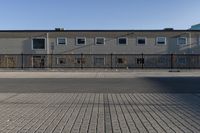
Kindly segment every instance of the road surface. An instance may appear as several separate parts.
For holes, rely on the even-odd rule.
[[[12,78],[6,79],[0,78],[0,92],[23,93],[72,93],[72,92],[76,93],[80,92],[91,93],[200,93],[200,78],[198,77],[144,77],[142,78],[121,78],[123,79],[118,78],[114,79],[108,78],[94,78],[96,79],[88,78],[80,78],[82,79],[75,78],[75,79],[63,78],[51,79],[53,78],[30,79],[32,78],[24,79],[23,78],[17,79]]]

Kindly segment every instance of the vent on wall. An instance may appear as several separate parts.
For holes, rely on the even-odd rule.
[[[64,31],[64,28],[55,28],[55,31]]]
[[[171,28],[164,28],[165,31],[173,31],[175,29]]]

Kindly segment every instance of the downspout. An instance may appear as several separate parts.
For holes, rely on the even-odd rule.
[[[50,54],[49,56],[50,52],[49,41],[49,33],[46,33],[46,40],[47,54],[46,59],[47,63],[47,67],[50,67],[51,62],[50,61],[50,56],[49,58]]]
[[[49,41],[49,33],[46,33],[46,42],[47,50],[47,54],[50,54]]]
[[[191,33],[190,31],[189,33],[189,44],[190,52],[189,52],[191,55],[192,51],[191,50],[192,46]]]

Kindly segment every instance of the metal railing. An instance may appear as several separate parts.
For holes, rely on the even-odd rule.
[[[80,69],[89,68],[108,68],[112,69],[117,68],[127,68],[125,69],[138,68],[145,69],[145,68],[168,69],[199,69],[200,67],[200,54],[47,54],[1,54],[0,57],[0,68],[18,68],[22,69],[27,68],[82,68]]]

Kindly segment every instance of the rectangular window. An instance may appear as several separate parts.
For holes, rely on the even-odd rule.
[[[45,43],[45,38],[36,38],[32,39],[32,49],[35,50],[44,50],[45,49],[45,45],[46,41]]]
[[[6,56],[4,57],[6,61],[6,67],[10,68],[17,67],[17,57],[15,56]]]
[[[94,64],[97,65],[105,65],[105,58],[103,57],[95,57],[94,60]]]
[[[95,42],[96,45],[104,45],[105,43],[105,38],[101,37],[96,37]]]
[[[57,58],[57,63],[58,65],[62,65],[66,64],[66,58]]]
[[[168,62],[168,61],[167,57],[159,57],[158,60],[158,64],[163,65],[163,64],[167,64]]]
[[[125,37],[122,37],[118,38],[118,44],[121,45],[127,45],[127,40],[129,40]]]
[[[32,59],[32,67],[35,68],[44,68],[46,65],[46,57],[44,56],[33,56]]]
[[[141,45],[145,45],[146,43],[146,38],[144,37],[138,37],[137,40],[137,44]]]
[[[177,62],[179,65],[185,65],[187,63],[187,59],[184,57],[178,57]]]
[[[126,62],[127,62],[125,58],[117,58],[117,64],[126,64]]]
[[[139,64],[144,64],[144,58],[136,58],[136,63]]]
[[[177,40],[177,44],[180,45],[186,45],[187,43],[187,38],[185,37],[179,37]]]
[[[156,44],[161,45],[166,45],[166,37],[157,37],[156,40]]]
[[[79,45],[85,45],[86,43],[86,38],[84,37],[80,37],[76,38],[76,44]]]
[[[78,57],[76,57],[75,60],[75,64],[85,64],[86,63],[86,59],[83,57],[84,58]]]
[[[77,64],[81,64],[81,58],[77,57],[76,59],[75,57],[75,63]]]
[[[57,45],[66,45],[67,43],[66,42],[66,38],[62,37],[58,37],[60,38],[57,38]]]

